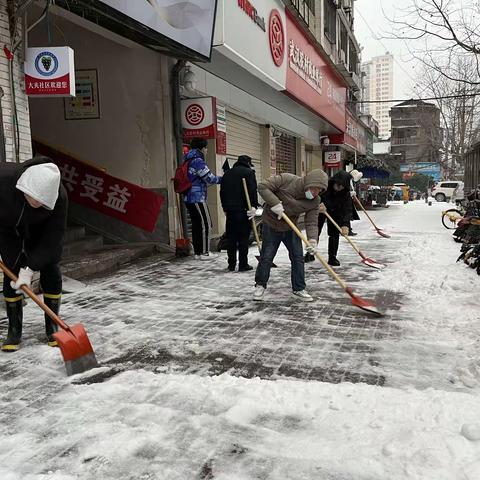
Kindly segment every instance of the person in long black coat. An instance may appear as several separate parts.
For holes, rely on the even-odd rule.
[[[13,282],[4,274],[3,293],[6,303],[9,325],[7,337],[2,346],[2,351],[15,351],[19,349],[22,335],[23,313],[22,309],[23,305],[22,284],[30,287],[35,270],[40,272],[40,282],[45,302],[54,312],[58,313],[62,290],[62,278],[59,266],[61,260],[68,204],[66,189],[61,185],[61,175],[57,166],[48,157],[38,157],[21,164],[8,162],[0,164],[0,255],[4,263],[18,278],[18,282]],[[57,346],[52,334],[57,331],[57,326],[45,315],[46,334],[49,345]]]
[[[343,235],[348,235],[350,222],[352,219],[352,200],[350,192],[350,187],[351,175],[347,172],[342,170],[335,174],[329,181],[327,190],[321,197],[322,202],[329,214],[341,228]],[[332,266],[340,266],[337,256],[339,245],[340,231],[328,220],[324,214],[320,211],[318,219],[319,236],[327,219],[327,228],[329,240],[328,245],[328,263]],[[316,258],[308,252],[305,256],[305,262],[310,262]]]
[[[246,155],[241,155],[231,169],[227,170],[224,174],[220,190],[221,203],[226,215],[227,255],[228,253],[228,271],[235,271],[237,263],[237,250],[238,256],[239,271],[248,271],[254,268],[248,264],[248,255],[249,239],[251,232],[251,220],[255,217],[256,209],[258,206],[257,185],[255,173],[252,167],[252,158]],[[252,207],[251,211],[248,208],[242,179],[246,180],[249,195]]]

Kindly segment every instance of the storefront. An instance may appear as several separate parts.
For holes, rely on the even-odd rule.
[[[71,176],[82,191],[78,198],[86,200],[81,204],[73,202],[70,213],[78,220],[107,237],[119,241],[157,241],[170,244],[175,237],[175,203],[170,180],[174,174],[176,153],[172,121],[171,72],[176,60],[172,56],[185,57],[192,59],[207,59],[210,55],[215,9],[215,0],[202,14],[203,33],[199,35],[196,28],[175,28],[162,18],[148,2],[118,2],[111,0],[92,2],[86,0],[73,2],[57,1],[55,6],[50,6],[47,18],[29,32],[28,43],[30,47],[44,47],[50,44],[61,45],[67,43],[74,53],[76,84],[76,97],[57,98],[33,96],[29,98],[32,135],[40,149],[47,144],[50,154],[67,155],[75,161],[101,172],[93,185],[92,177]],[[104,174],[117,179],[117,185],[126,182],[162,197],[160,216],[152,232],[97,207],[107,201]],[[32,9],[29,18],[36,19],[42,16],[43,9]],[[125,209],[133,203],[129,195],[125,194]],[[96,188],[101,198],[92,195]]]

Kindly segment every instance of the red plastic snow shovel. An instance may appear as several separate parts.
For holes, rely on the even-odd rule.
[[[57,342],[62,354],[68,376],[83,372],[99,366],[85,329],[82,324],[68,325],[62,320],[24,284],[21,288],[23,292],[29,296],[53,321],[57,325],[63,330],[53,334],[53,336]],[[4,263],[0,261],[0,268],[12,281],[17,282],[17,277],[5,265]]]
[[[257,245],[259,252],[260,255],[261,253],[261,244],[258,232],[256,223],[254,217],[251,221],[254,234]],[[242,178],[242,181],[246,199],[247,205],[249,210],[253,209],[252,208],[251,202],[246,182],[245,178]],[[272,262],[272,268],[277,268],[276,264]],[[260,261],[260,256],[256,256],[257,261]]]
[[[335,221],[328,212],[323,212],[327,218],[337,229],[344,238],[349,242],[352,247],[359,255],[362,259],[362,263],[368,266],[380,270],[386,266],[364,255],[354,242],[350,238],[348,235],[344,235],[341,228]]]
[[[355,295],[352,290],[328,264],[318,252],[314,252],[316,257],[344,291],[351,297],[353,305],[363,310],[378,316],[383,316],[383,314],[374,304]],[[304,242],[306,246],[311,246],[307,238],[289,218],[284,212],[281,217],[299,237]]]
[[[362,204],[356,196],[352,197],[354,198],[356,202],[364,212],[371,223],[379,235],[385,238],[391,238],[391,236],[382,231],[380,228],[378,228]]]

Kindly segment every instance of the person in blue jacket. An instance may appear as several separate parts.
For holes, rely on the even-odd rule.
[[[204,260],[211,258],[209,251],[210,239],[210,233],[212,226],[211,218],[207,204],[207,190],[208,186],[221,183],[222,178],[213,174],[208,167],[205,161],[205,157],[207,150],[207,140],[200,138],[192,138],[190,145],[190,150],[185,156],[185,161],[189,161],[188,175],[192,185],[191,189],[184,195],[184,200],[191,219],[192,227],[192,241],[194,249],[195,258]]]

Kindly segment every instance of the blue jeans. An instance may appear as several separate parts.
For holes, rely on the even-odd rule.
[[[301,239],[291,230],[283,232],[276,231],[265,223],[262,224],[262,249],[259,263],[256,270],[255,280],[256,285],[260,285],[266,288],[270,275],[270,270],[275,256],[281,243],[285,245],[289,253],[289,257],[291,262],[291,281],[293,291],[300,291],[306,289],[305,278],[305,273],[302,243]]]

